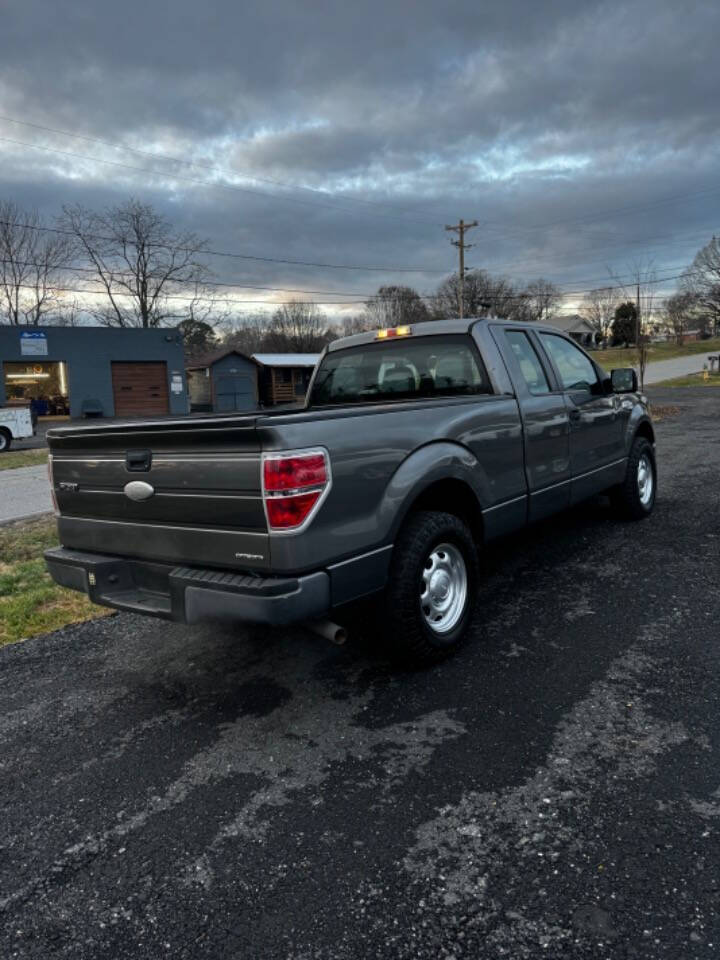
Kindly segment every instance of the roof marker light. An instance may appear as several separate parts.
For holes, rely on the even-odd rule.
[[[378,330],[376,335],[376,339],[386,339],[398,337],[408,336],[412,334],[412,327],[408,325],[403,325],[395,328],[386,328]]]

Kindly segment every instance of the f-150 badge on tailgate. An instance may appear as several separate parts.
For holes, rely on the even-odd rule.
[[[151,497],[155,493],[153,486],[146,482],[142,481],[131,481],[126,484],[124,488],[125,495],[130,499],[136,501],[142,501]]]

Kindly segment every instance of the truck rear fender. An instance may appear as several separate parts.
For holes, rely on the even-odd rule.
[[[434,509],[459,514],[470,525],[477,539],[482,540],[482,508],[490,499],[488,494],[489,482],[483,467],[469,449],[460,444],[446,441],[430,442],[416,450],[403,461],[389,481],[378,510],[378,528],[387,532],[386,539],[393,542],[408,514],[414,509]]]

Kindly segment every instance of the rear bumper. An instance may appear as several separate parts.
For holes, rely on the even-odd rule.
[[[132,560],[125,558],[56,547],[44,553],[48,569],[57,584],[86,593],[93,603],[190,624],[208,620],[240,621],[279,625],[322,616],[330,609],[330,575],[324,570],[297,577],[264,577]]]

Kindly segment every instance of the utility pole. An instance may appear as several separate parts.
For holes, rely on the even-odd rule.
[[[458,240],[451,240],[451,243],[457,247],[459,251],[459,314],[461,320],[464,316],[464,276],[465,272],[464,257],[465,250],[474,245],[465,243],[465,231],[473,227],[478,226],[478,221],[465,222],[461,218],[457,225],[448,225],[445,227],[446,231],[452,231],[458,234]]]

